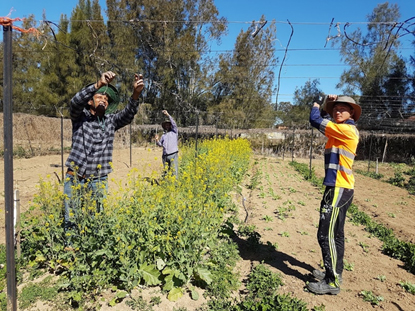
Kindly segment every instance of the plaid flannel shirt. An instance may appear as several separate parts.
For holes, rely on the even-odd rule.
[[[70,115],[72,123],[72,148],[69,156],[65,164],[69,168],[76,172],[80,176],[84,176],[88,178],[107,176],[112,170],[111,166],[115,131],[131,123],[135,115],[138,111],[139,102],[130,98],[126,107],[117,113],[106,115],[100,118],[91,114],[88,108],[88,101],[94,96],[96,89],[93,83],[87,86],[77,93],[72,99],[70,105]]]

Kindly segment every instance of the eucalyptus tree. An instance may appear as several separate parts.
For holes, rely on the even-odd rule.
[[[400,46],[399,37],[399,22],[400,14],[398,5],[386,2],[378,5],[368,17],[367,28],[365,34],[360,28],[350,33],[346,32],[349,27],[345,27],[345,33],[341,40],[341,59],[351,67],[344,71],[338,85],[347,94],[361,94],[360,102],[363,111],[360,123],[366,127],[370,127],[377,123],[383,122],[385,118],[395,118],[402,115],[405,109],[405,103],[404,98],[409,90],[405,63],[397,53]]]
[[[264,28],[254,37],[253,34],[257,28],[265,23],[265,18],[263,15],[259,22],[252,22],[246,31],[241,30],[237,38],[233,52],[221,55],[216,76],[217,83],[213,91],[214,106],[210,107],[210,110],[221,114],[221,120],[230,126],[240,128],[268,127],[274,125],[276,114],[271,99],[273,91],[274,79],[274,70],[277,64],[277,59],[275,56],[274,42],[276,37],[276,30],[275,23],[271,23],[268,27]]]

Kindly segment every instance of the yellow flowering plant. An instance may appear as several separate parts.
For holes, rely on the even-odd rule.
[[[34,200],[32,214],[26,216],[22,234],[24,238],[23,256],[36,267],[47,267],[54,271],[61,270],[62,289],[78,293],[96,293],[101,289],[116,285],[128,291],[141,284],[149,286],[159,285],[168,293],[169,300],[177,300],[183,293],[183,286],[196,296],[194,284],[205,287],[218,277],[214,276],[218,268],[219,262],[215,254],[223,243],[229,243],[222,235],[225,212],[232,206],[230,192],[240,183],[248,167],[252,151],[248,141],[243,139],[230,140],[226,138],[206,140],[200,143],[196,154],[194,145],[182,146],[178,180],[175,176],[167,175],[155,184],[147,181],[157,179],[159,172],[154,172],[150,179],[143,178],[135,168],[129,173],[127,178],[108,194],[97,199],[85,185],[74,185],[73,200],[76,204],[75,227],[70,232],[71,245],[75,252],[64,252],[65,242],[68,238],[62,227],[63,195],[59,184],[42,181],[39,193]],[[102,210],[96,208],[98,199]]]

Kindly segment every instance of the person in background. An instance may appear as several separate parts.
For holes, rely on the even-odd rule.
[[[331,294],[335,295],[339,293],[342,280],[344,249],[344,228],[347,211],[353,200],[355,182],[352,169],[359,140],[359,133],[356,127],[356,123],[361,115],[361,107],[350,97],[346,96],[328,95],[325,106],[320,113],[320,105],[314,101],[310,116],[310,123],[328,138],[325,148],[325,176],[323,184],[326,186],[320,206],[320,217],[317,238],[321,248],[325,271],[315,270],[311,273],[319,282],[311,282],[307,284],[308,290],[316,294]],[[329,120],[326,116],[331,116],[334,122]]]
[[[108,71],[103,73],[98,81],[83,88],[70,100],[70,116],[72,124],[72,147],[65,164],[67,168],[66,177],[64,183],[64,228],[66,232],[74,228],[80,205],[80,198],[74,196],[74,185],[81,184],[91,190],[96,201],[98,212],[102,209],[100,202],[105,197],[108,187],[108,175],[112,170],[113,141],[116,131],[132,122],[139,106],[139,97],[144,87],[143,76],[135,74],[133,81],[133,92],[125,108],[115,113],[119,100],[119,94],[116,88],[110,84],[116,76],[114,72]]]
[[[163,177],[168,171],[172,170],[174,175],[178,178],[178,128],[175,121],[169,114],[165,109],[161,112],[168,117],[169,121],[164,121],[161,125],[165,133],[159,138],[158,134],[155,135],[155,141],[158,146],[163,147],[162,160],[164,171]]]

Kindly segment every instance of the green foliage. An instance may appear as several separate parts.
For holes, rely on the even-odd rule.
[[[58,286],[54,284],[51,284],[51,275],[39,283],[32,283],[24,286],[18,298],[20,308],[25,309],[36,302],[37,300],[46,301],[51,301],[55,299],[58,293]]]
[[[131,308],[132,310],[145,311],[153,311],[153,307],[152,309],[153,304],[151,303],[147,303],[142,296],[140,296],[137,298],[130,297],[130,299],[128,300],[126,300],[125,304]]]
[[[267,296],[274,296],[279,287],[283,285],[280,275],[272,272],[263,264],[259,264],[253,269],[248,278],[246,287],[249,291],[249,295],[252,297],[261,298]]]
[[[272,68],[276,65],[277,60],[274,54],[275,48],[273,42],[276,38],[276,25],[273,23],[263,30],[254,38],[250,35],[258,24],[252,22],[248,29],[238,35],[233,52],[220,55],[218,65],[218,71],[214,74],[215,81],[219,81],[212,87],[212,95],[214,102],[212,106],[209,110],[221,113],[221,121],[233,127],[246,128],[259,127],[263,128],[272,126],[275,122],[275,114],[274,107],[271,105],[272,89],[274,78],[274,73]],[[263,15],[260,22],[264,22],[265,18]],[[255,79],[251,79],[254,75]]]
[[[235,302],[229,299],[215,299],[208,302],[209,309],[205,309],[203,310],[216,311],[221,311],[225,310],[234,311],[257,311],[272,310],[295,311],[308,311],[306,303],[289,295],[281,295],[277,294],[278,288],[283,285],[283,283],[279,274],[271,272],[262,262],[253,269],[248,278],[246,288],[247,292],[245,297],[239,302]]]
[[[255,170],[254,174],[253,175],[250,180],[250,184],[248,185],[247,186],[248,189],[252,190],[257,188],[260,183],[260,180],[262,172],[259,170]]]
[[[316,306],[315,305],[312,309],[312,311],[325,311],[325,306],[323,303],[322,305]]]
[[[354,264],[352,263],[347,262],[349,261],[344,260],[344,269],[347,271],[353,271],[354,269]]]
[[[406,268],[412,273],[415,273],[415,244],[409,242],[399,241],[394,235],[392,230],[372,220],[368,215],[361,211],[359,211],[357,206],[352,203],[348,210],[348,214],[352,223],[364,225],[366,230],[381,240],[383,243],[382,249],[385,254],[397,259],[402,260],[405,264]],[[315,180],[314,172],[310,178],[307,168],[307,165],[295,162],[291,162],[295,169],[301,173],[306,180]]]
[[[362,297],[363,297],[363,300],[369,302],[373,305],[379,305],[384,299],[383,297],[374,295],[372,292],[373,291],[362,291],[358,294]]]
[[[289,102],[282,102],[278,103],[277,108],[277,117],[280,121],[282,125],[287,126],[293,126],[305,128],[309,126],[309,115],[312,104],[313,99],[317,94],[321,94],[322,92],[319,88],[319,81],[317,79],[306,81],[305,85],[299,88],[296,88],[294,95],[294,105]]]
[[[240,303],[230,310],[235,311],[257,311],[270,310],[293,311],[308,311],[307,303],[288,294],[281,294],[283,295],[267,296],[263,297],[260,299],[246,299]]]
[[[382,174],[377,173],[373,172],[369,172],[358,169],[356,169],[355,172],[361,175],[369,177],[375,179],[379,180],[385,176]]]
[[[410,89],[410,82],[403,79],[396,79],[396,77],[403,77],[408,76],[404,61],[397,53],[400,43],[392,38],[393,32],[393,27],[386,26],[391,22],[400,19],[399,5],[387,2],[377,4],[368,18],[367,30],[357,29],[339,41],[333,41],[333,46],[340,46],[340,51],[342,60],[351,67],[343,72],[338,87],[343,88],[344,94],[361,94],[360,103],[364,112],[368,109],[368,113],[363,113],[360,123],[363,127],[367,128],[371,126],[371,122],[375,123],[378,117],[383,118],[386,111],[393,118],[398,118],[402,111],[406,111],[405,104],[399,100],[404,94],[408,94]],[[386,98],[381,105],[372,105],[380,95]],[[387,52],[383,47],[388,46]],[[351,45],[351,41],[358,43]]]
[[[395,170],[394,176],[385,181],[391,184],[402,188],[406,188],[410,194],[414,194],[415,192],[415,168],[413,168],[403,173],[403,169],[401,164],[392,163],[391,165]],[[408,182],[406,179],[404,175],[408,175],[409,177]]]
[[[400,286],[402,286],[405,290],[413,295],[415,295],[415,284],[414,284],[407,282],[399,282]]]
[[[414,193],[415,195],[415,176],[411,176],[408,181],[406,185],[405,186],[409,193],[413,195]]]
[[[294,161],[292,161],[288,163],[295,168],[294,169],[300,173],[303,177],[304,179],[309,181],[312,185],[321,188],[319,189],[324,189],[323,180],[324,179],[316,177],[314,167],[311,168],[311,174],[310,172],[310,168],[305,164]]]
[[[45,268],[60,275],[59,289],[68,292],[69,299],[79,304],[89,296],[97,295],[102,289],[116,286],[121,294],[141,284],[148,286],[161,286],[171,300],[176,300],[188,290],[195,299],[198,293],[191,287],[192,283],[205,287],[222,278],[220,287],[233,289],[237,283],[230,267],[230,256],[219,256],[227,253],[237,258],[235,249],[224,233],[222,226],[224,215],[231,203],[230,191],[238,184],[248,166],[251,153],[248,141],[242,139],[232,140],[207,140],[201,143],[201,152],[195,159],[193,145],[190,149],[183,148],[179,181],[173,176],[161,180],[158,185],[151,185],[134,171],[102,201],[104,212],[97,212],[96,203],[89,192],[80,192],[83,200],[77,209],[78,215],[75,228],[66,232],[62,228],[62,210],[63,194],[57,182],[41,181],[38,194],[33,201],[32,212],[24,216],[22,235],[22,253],[27,265],[36,269]],[[70,241],[71,251],[65,251],[66,241]],[[113,304],[124,298],[117,296]],[[80,189],[81,185],[75,185],[74,190]]]
[[[389,183],[395,186],[402,187],[402,189],[405,185],[405,179],[402,173],[400,172],[395,172],[395,173],[394,177],[389,178],[387,181]]]
[[[253,246],[255,246],[259,245],[260,237],[262,236],[255,230],[257,229],[255,225],[241,225],[238,229],[238,234],[243,237],[247,238],[248,243]]]

